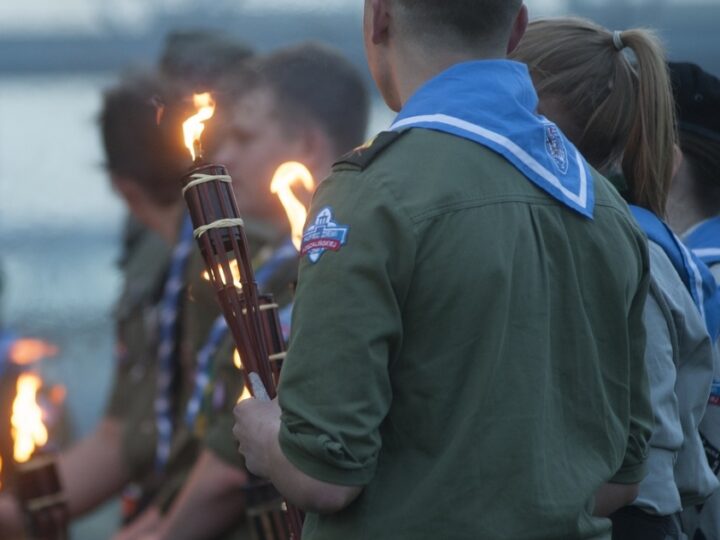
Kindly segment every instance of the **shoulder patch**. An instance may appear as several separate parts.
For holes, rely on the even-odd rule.
[[[333,168],[341,166],[349,166],[363,170],[367,168],[380,154],[400,138],[406,131],[401,132],[391,131],[385,131],[378,134],[377,136],[366,143],[341,157],[333,166]]]

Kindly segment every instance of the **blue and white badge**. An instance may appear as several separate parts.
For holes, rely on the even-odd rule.
[[[314,223],[307,228],[303,236],[301,251],[301,256],[307,255],[311,263],[317,263],[321,256],[328,250],[338,252],[347,242],[347,238],[350,226],[338,225],[334,220],[332,208],[326,207],[319,212]]]

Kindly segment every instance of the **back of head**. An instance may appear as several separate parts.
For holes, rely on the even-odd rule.
[[[139,185],[147,196],[155,203],[162,206],[172,205],[180,199],[179,179],[189,159],[182,147],[179,124],[165,119],[160,123],[157,96],[168,95],[164,83],[155,76],[147,74],[128,76],[104,94],[102,110],[99,118],[107,168],[111,174],[121,176]]]
[[[705,71],[695,64],[687,63],[669,63],[678,114],[680,143],[685,159],[691,170],[702,200],[711,207],[714,214],[720,206],[720,79]]]
[[[489,46],[506,46],[512,23],[522,4],[521,0],[394,0],[399,9],[398,13],[406,34],[422,38],[425,44],[457,49],[470,49],[485,48]]]
[[[172,31],[167,37],[159,62],[159,69],[164,76],[184,85],[188,88],[188,93],[213,90],[217,82],[225,73],[241,69],[247,60],[252,57],[253,53],[252,49],[244,43],[220,32],[202,30]]]
[[[550,103],[562,111],[562,118],[551,118],[559,123],[573,142],[593,166],[605,174],[623,173],[630,187],[629,201],[648,209],[660,216],[664,215],[669,187],[672,179],[676,129],[672,95],[662,46],[651,32],[639,29],[613,33],[587,20],[572,18],[538,20],[531,23],[522,41],[511,57],[528,65],[542,103]],[[628,49],[635,55],[633,62],[626,53]]]
[[[313,122],[321,128],[333,145],[336,155],[344,154],[363,143],[366,134],[369,111],[369,98],[365,82],[359,71],[343,55],[328,47],[311,43],[307,43],[279,50],[258,60],[255,66],[260,79],[259,84],[266,86],[273,92],[281,121],[290,127]]]

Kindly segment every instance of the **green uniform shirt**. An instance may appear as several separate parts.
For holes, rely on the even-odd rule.
[[[315,194],[308,223],[329,210],[336,228],[349,227],[345,246],[324,252],[316,263],[302,257],[289,353],[282,374],[279,395],[283,412],[279,443],[288,460],[310,476],[331,483],[365,487],[359,498],[339,514],[307,516],[303,540],[504,539],[609,538],[610,521],[592,517],[593,495],[604,482],[633,483],[641,481],[652,422],[643,356],[645,340],[642,315],[648,284],[647,246],[620,197],[602,177],[595,178],[595,220],[584,219],[537,188],[500,156],[478,144],[443,133],[413,129],[389,145],[386,139],[336,168]]]

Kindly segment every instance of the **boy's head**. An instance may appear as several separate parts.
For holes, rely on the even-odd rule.
[[[132,211],[137,210],[139,201],[158,207],[172,206],[180,200],[178,181],[187,165],[188,158],[174,130],[180,130],[179,122],[158,121],[158,97],[167,94],[165,85],[158,77],[148,74],[136,74],[128,76],[104,94],[102,108],[99,119],[107,169],[114,187],[123,196]]]
[[[358,71],[344,58],[329,48],[313,44],[306,44],[280,50],[257,60],[250,71],[230,78],[221,87],[218,97],[219,132],[223,134],[220,147],[214,158],[227,166],[234,180],[235,190],[241,212],[246,215],[269,220],[284,219],[284,212],[276,196],[270,194],[270,183],[277,168],[284,162],[297,161],[306,165],[319,181],[327,175],[335,158],[361,144],[367,128],[369,101],[364,82]],[[297,193],[300,199],[307,202],[310,194]]]
[[[367,57],[370,69],[381,93],[390,107],[396,111],[402,106],[398,78],[402,76],[403,66],[427,59],[429,63],[441,63],[450,64],[474,58],[502,58],[517,45],[527,24],[527,12],[521,0],[365,0],[364,33]]]

